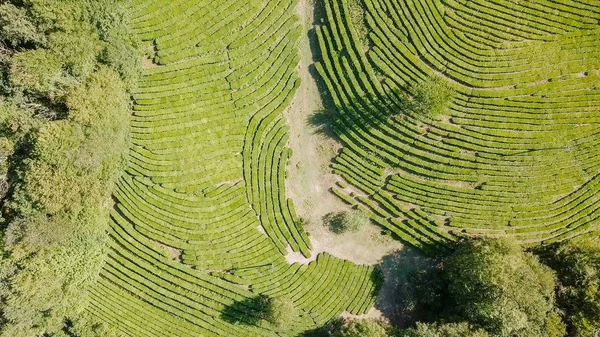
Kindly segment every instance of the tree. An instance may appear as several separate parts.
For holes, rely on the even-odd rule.
[[[436,76],[423,81],[411,88],[412,98],[408,105],[408,110],[419,115],[423,115],[432,117],[436,117],[443,113],[450,103],[454,94],[453,89],[449,86],[445,80],[440,77]]]
[[[369,320],[346,320],[339,331],[333,337],[386,337],[390,335],[388,333],[390,328],[385,324],[381,322],[377,321]]]
[[[54,52],[44,49],[36,49],[16,53],[13,57],[10,72],[11,84],[17,89],[23,90],[37,95],[52,96],[64,93],[64,88],[65,80],[62,75],[63,71],[63,64],[59,58]]]
[[[94,319],[80,319],[86,304],[86,290],[96,279],[105,257],[112,187],[123,168],[125,153],[128,147],[128,130],[130,95],[127,91],[137,82],[135,78],[140,72],[140,51],[127,22],[126,7],[123,1],[99,0],[66,1],[58,0],[2,1],[0,11],[0,153],[6,160],[0,162],[0,192],[2,208],[2,243],[0,247],[0,336],[20,337],[39,336],[109,335],[107,328],[97,324]],[[118,52],[109,52],[114,42]]]
[[[395,336],[397,332],[391,325],[381,320],[367,319],[356,319],[342,318],[333,321],[318,330],[315,336],[342,337],[388,337]]]
[[[456,312],[459,316],[497,336],[506,336],[533,337],[554,335],[560,337],[560,329],[557,330],[556,321],[557,316],[554,312],[554,299],[555,277],[552,271],[531,254],[523,252],[518,246],[507,239],[484,239],[480,238],[463,242],[445,264],[449,293],[456,304]]]
[[[401,334],[402,337],[491,337],[487,332],[481,329],[477,329],[465,322],[459,323],[449,323],[443,324],[435,323],[431,324],[417,323],[415,328],[408,329]]]
[[[281,297],[269,298],[267,301],[267,305],[265,315],[265,319],[272,324],[279,327],[286,327],[290,325],[299,315],[298,311],[293,302],[289,297],[283,296],[279,296]]]
[[[1,294],[7,300],[3,307],[3,314],[8,321],[3,330],[3,336],[17,336],[40,335],[47,331],[57,331],[62,327],[64,318],[76,315],[83,308],[86,287],[94,281],[103,262],[111,200],[110,196],[114,182],[122,170],[127,147],[128,113],[128,102],[124,86],[116,72],[102,66],[83,84],[69,92],[67,103],[70,110],[67,119],[47,122],[39,128],[28,159],[23,163],[23,171],[19,173],[20,180],[14,183],[14,193],[5,205],[12,218],[6,229],[4,237],[4,249],[11,255],[11,263],[6,266],[12,270],[2,281],[7,286]]]
[[[353,211],[348,211],[333,213],[329,213],[325,215],[323,219],[325,223],[332,232],[339,234],[346,232],[356,232],[366,225],[369,220],[368,216],[363,212],[359,210],[351,210]]]
[[[551,253],[546,258],[547,263],[557,272],[559,282],[557,300],[559,307],[565,312],[570,336],[583,337],[593,336],[593,332],[600,327],[600,239],[588,238],[577,242],[573,241],[562,244],[549,252]]]
[[[97,60],[104,47],[95,32],[89,29],[82,28],[76,34],[69,32],[53,32],[48,37],[48,44],[50,48],[61,60],[64,66],[72,76],[76,77],[83,80],[92,73],[97,63]]]
[[[44,40],[44,36],[38,30],[32,19],[24,8],[20,8],[10,3],[2,3],[0,6],[0,40],[8,43],[15,47],[25,44],[39,44]]]

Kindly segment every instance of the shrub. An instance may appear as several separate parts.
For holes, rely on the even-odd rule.
[[[366,225],[369,220],[368,216],[364,212],[357,210],[351,210],[353,211],[348,211],[333,213],[329,213],[323,217],[324,222],[331,231],[337,234],[348,232],[356,232]]]
[[[411,88],[412,97],[412,101],[409,102],[409,109],[410,111],[420,115],[425,115],[434,118],[444,113],[451,101],[454,94],[453,89],[449,87],[445,80],[436,76],[428,79]]]
[[[14,47],[24,44],[31,43],[39,43],[43,40],[43,36],[38,30],[36,26],[28,15],[26,9],[17,7],[10,3],[2,3],[0,6],[0,40],[10,43]]]
[[[285,327],[290,325],[295,318],[297,318],[299,314],[297,309],[291,299],[285,296],[279,296],[281,297],[271,298],[267,299],[267,304],[265,316],[265,319],[272,324],[279,327]]]
[[[14,87],[36,94],[52,96],[63,92],[62,63],[57,55],[50,50],[40,49],[18,52],[13,57],[10,72],[11,83]]]
[[[396,329],[386,322],[381,320],[367,319],[360,319],[338,318],[315,330],[306,332],[301,336],[312,337],[389,337],[398,335]]]
[[[343,324],[338,332],[333,334],[334,337],[387,337],[390,327],[386,324],[380,321],[370,320],[360,319],[362,320],[344,320]]]

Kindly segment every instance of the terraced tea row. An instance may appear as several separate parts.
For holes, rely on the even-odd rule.
[[[296,73],[300,27],[294,15],[296,1],[172,1],[167,7],[161,1],[141,0],[134,3],[135,30],[143,40],[152,42],[155,50],[154,65],[147,68],[135,96],[130,164],[115,193],[117,204],[113,213],[109,258],[98,284],[92,291],[92,313],[112,324],[124,334],[134,336],[255,336],[288,335],[312,328],[346,311],[356,314],[364,313],[372,307],[379,284],[374,267],[355,265],[324,253],[308,264],[288,263],[284,257],[291,250],[310,257],[310,241],[300,225],[292,202],[285,197],[286,166],[291,150],[287,148],[288,128],[282,115],[300,82]],[[301,314],[290,327],[280,328],[258,319],[253,300],[258,295],[290,297]]]
[[[351,186],[340,185],[332,191],[347,202],[365,209],[377,223],[393,231],[404,240],[429,251],[438,251],[458,236],[471,234],[512,235],[527,244],[548,243],[587,233],[598,225],[598,136],[600,117],[599,71],[600,67],[599,12],[598,2],[558,1],[514,2],[510,1],[400,0],[363,0],[368,45],[361,45],[361,32],[346,0],[327,0],[323,4],[324,22],[316,28],[322,60],[316,66],[338,111],[332,127],[345,147],[331,167]],[[435,78],[454,91],[448,107],[441,115],[431,116],[406,110],[408,97],[414,96],[419,85]]]

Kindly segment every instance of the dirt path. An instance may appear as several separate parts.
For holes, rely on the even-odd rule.
[[[347,210],[348,206],[342,202],[328,190],[341,178],[331,173],[330,163],[341,147],[337,141],[319,131],[320,127],[309,124],[309,119],[314,113],[324,109],[315,78],[311,70],[313,56],[310,46],[312,35],[308,33],[312,27],[314,19],[313,0],[300,0],[297,11],[304,28],[300,43],[301,60],[297,69],[302,82],[290,107],[285,114],[291,129],[289,144],[293,152],[288,168],[289,174],[286,183],[287,196],[293,200],[299,216],[304,219],[304,228],[308,231],[313,248],[311,259],[305,259],[299,254],[287,254],[288,261],[306,263],[314,259],[319,252],[328,252],[337,257],[363,264],[376,264],[389,252],[402,248],[402,244],[380,234],[380,229],[374,225],[368,226],[357,233],[334,235],[324,227],[322,219],[327,213]]]

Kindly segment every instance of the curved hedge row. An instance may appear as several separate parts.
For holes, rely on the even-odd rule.
[[[365,208],[376,222],[396,233],[402,239],[428,251],[436,252],[458,236],[484,234],[501,236],[512,235],[527,244],[549,243],[585,234],[597,227],[599,202],[596,198],[599,174],[597,136],[600,124],[599,57],[598,3],[547,1],[516,3],[512,1],[406,0],[363,0],[364,20],[368,33],[368,46],[362,46],[346,0],[328,0],[323,3],[325,16],[316,30],[322,59],[316,66],[339,113],[332,128],[346,146],[332,166],[334,172],[365,194],[357,196],[356,189],[336,188],[333,192],[345,201]],[[428,116],[405,109],[420,84],[436,77],[454,92],[448,107],[440,116]]]
[[[307,265],[287,263],[285,256],[289,249],[310,257],[310,241],[300,225],[292,203],[285,195],[286,166],[291,152],[287,147],[288,127],[282,115],[300,82],[295,71],[298,61],[297,44],[301,31],[294,13],[297,1],[173,1],[168,4],[153,0],[138,0],[132,9],[136,16],[134,28],[141,38],[154,44],[156,65],[147,68],[134,95],[134,112],[132,118],[132,144],[129,166],[114,195],[117,202],[112,216],[111,247],[98,284],[91,293],[91,313],[109,322],[126,336],[268,336],[293,334],[312,328],[346,311],[356,314],[367,312],[373,305],[380,282],[373,267],[355,265],[323,253]],[[252,299],[258,295],[291,297],[300,314],[290,327],[277,327],[255,317]]]

